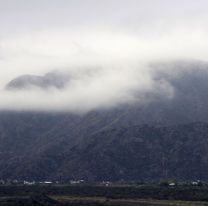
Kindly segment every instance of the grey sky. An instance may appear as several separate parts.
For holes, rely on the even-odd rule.
[[[153,26],[157,27],[164,26],[168,28],[177,26],[181,24],[191,26],[208,22],[207,21],[207,13],[206,9],[208,5],[207,0],[181,0],[183,1],[175,0],[176,1],[168,0],[104,0],[26,0],[0,0],[0,17],[1,33],[9,35],[13,32],[18,33],[49,29],[67,28],[69,29],[93,27],[103,28],[101,27],[116,29],[133,30],[131,31],[141,30],[141,28],[148,28]]]

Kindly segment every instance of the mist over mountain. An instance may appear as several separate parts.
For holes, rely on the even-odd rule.
[[[81,114],[80,111],[84,112],[83,114],[93,111],[100,111],[107,113],[118,109],[121,111],[125,111],[123,115],[133,124],[136,118],[136,123],[141,122],[145,123],[150,122],[171,124],[184,123],[198,121],[207,121],[207,109],[208,95],[207,91],[208,85],[208,63],[201,61],[176,61],[172,62],[156,63],[149,66],[150,70],[151,70],[149,88],[144,88],[141,90],[135,87],[137,84],[132,88],[128,90],[128,94],[121,99],[115,98],[119,95],[115,90],[110,91],[109,85],[106,85],[107,91],[112,92],[112,98],[102,95],[111,95],[110,93],[95,93],[93,98],[92,95],[89,100],[81,102],[75,102],[78,104],[74,105],[72,97],[77,98],[70,93],[75,89],[72,82],[76,81],[81,82],[85,78],[89,78],[88,80],[96,81],[90,77],[94,70],[89,70],[89,72],[81,75],[74,76],[67,73],[49,73],[41,77],[31,75],[27,76],[21,76],[14,79],[7,83],[5,91],[11,95],[23,94],[26,96],[30,94],[43,98],[41,99],[34,100],[34,106],[41,103],[45,104],[51,101],[51,104],[47,104],[49,112],[56,112],[53,107],[63,112],[71,113],[71,109],[76,106],[77,110],[74,110],[72,113],[77,114]],[[78,96],[85,98],[88,90],[83,90]],[[50,93],[50,88],[57,88],[55,92]],[[46,91],[45,97],[39,94]],[[140,86],[140,77],[137,81]],[[16,104],[12,107],[15,111]],[[48,110],[44,106],[43,110]],[[66,98],[62,99],[64,94]],[[22,101],[23,106],[26,105]],[[98,88],[94,87],[95,91]],[[121,87],[121,92],[124,92]],[[27,103],[27,100],[22,99]],[[96,100],[91,102],[90,100]]]
[[[44,75],[45,76],[29,75],[23,75],[16,78],[12,80],[7,84],[5,88],[8,90],[28,89],[29,88],[35,87],[43,89],[46,89],[52,87],[59,89],[60,89],[64,88],[69,81],[70,79],[70,75],[66,73],[55,72],[51,72]]]
[[[71,179],[101,180],[147,180],[170,179],[187,180],[200,179],[207,180],[208,164],[207,144],[208,104],[208,14],[207,10],[208,4],[206,0],[185,0],[181,1],[151,0],[128,0],[101,1],[91,0],[85,1],[49,0],[39,1],[35,0],[23,1],[1,0],[0,5],[0,21],[1,25],[0,38],[0,179],[47,180],[62,180],[67,181]]]
[[[45,180],[46,179],[67,181],[71,179],[100,180],[149,180],[168,179],[187,180],[200,179],[207,180],[208,163],[207,156],[208,112],[207,108],[208,102],[208,64],[204,62],[173,62],[151,65],[158,68],[154,76],[156,82],[165,82],[173,88],[173,95],[166,99],[159,93],[144,93],[147,95],[145,104],[128,104],[108,109],[99,109],[84,113],[35,112],[1,112],[0,121],[0,149],[1,153],[0,160],[0,178],[7,179]],[[174,73],[164,71],[163,67],[174,67]],[[14,90],[23,90],[17,86]]]

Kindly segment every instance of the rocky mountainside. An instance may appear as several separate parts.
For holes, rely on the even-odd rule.
[[[107,110],[97,110],[82,114],[55,113],[19,112],[1,112],[0,117],[0,179],[50,180],[66,180],[75,179],[98,180],[116,180],[125,179],[129,180],[158,179],[170,179],[188,180],[199,179],[208,180],[208,143],[208,68],[207,64],[203,63],[190,64],[186,63],[178,64],[163,64],[159,67],[177,67],[179,72],[175,74],[160,72],[155,73],[155,78],[159,81],[167,81],[174,89],[174,96],[171,98],[161,98],[158,92],[151,101],[143,105],[126,105]],[[16,90],[20,88],[16,84],[12,84]]]
[[[46,180],[46,179],[55,180],[86,179],[84,180],[119,180],[123,179],[130,180],[141,180],[170,179],[187,180],[200,179],[207,180],[208,166],[208,123],[191,123],[186,125],[163,127],[159,127],[147,125],[106,129],[93,133],[87,132],[82,139],[74,138],[68,130],[57,133],[56,129],[61,128],[50,128],[42,130],[37,125],[33,127],[29,126],[24,130],[20,131],[16,128],[14,136],[1,132],[1,136],[0,177],[4,179],[8,178],[13,179]]]

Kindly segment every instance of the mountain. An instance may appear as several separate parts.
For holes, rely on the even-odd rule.
[[[68,170],[64,170],[70,172],[77,178],[81,177],[85,179],[90,178],[98,180],[106,179],[115,180],[144,180],[175,179],[183,181],[196,179],[207,180],[208,164],[208,150],[207,146],[208,140],[208,124],[200,123],[193,123],[185,125],[169,127],[157,127],[146,125],[123,128],[108,130],[99,133],[85,139],[85,142],[82,147],[76,146],[71,149],[69,156],[73,156],[72,160],[67,161]]]
[[[55,113],[21,112],[1,112],[0,117],[0,179],[48,180],[62,180],[66,181],[72,179],[99,180],[154,180],[163,179],[194,180],[198,179],[207,180],[208,164],[208,95],[208,64],[201,62],[179,62],[151,65],[158,68],[154,76],[157,82],[166,81],[174,90],[174,96],[170,98],[164,98],[160,95],[160,91],[151,95],[152,100],[143,105],[139,104],[122,105],[116,108],[92,111],[85,114]],[[173,68],[176,73],[164,72],[163,67]],[[16,85],[14,89],[22,89]]]
[[[58,134],[52,130],[37,132],[41,136],[31,135],[31,128],[28,128],[17,136],[10,139],[1,139],[0,177],[4,179],[51,180],[58,180],[67,181],[71,179],[100,180],[153,180],[166,179],[189,180],[198,179],[207,180],[208,164],[208,123],[189,123],[191,124],[177,126],[161,127],[146,125],[109,129],[103,130],[93,134],[87,133],[82,140],[74,141],[72,136],[63,133]]]
[[[59,89],[63,88],[68,82],[69,82],[70,78],[69,74],[57,72],[51,72],[44,75],[45,76],[29,75],[22,75],[12,80],[7,84],[5,88],[8,90],[12,90],[25,89],[33,87],[37,87],[39,88],[46,89],[50,87],[53,87]]]

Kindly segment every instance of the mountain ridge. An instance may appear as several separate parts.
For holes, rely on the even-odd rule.
[[[149,101],[144,104],[129,104],[107,109],[99,109],[84,113],[32,112],[0,112],[0,179],[20,179],[41,181],[50,179],[52,180],[69,181],[70,179],[101,180],[152,180],[165,179],[192,180],[197,179],[208,180],[208,146],[208,64],[189,64],[176,64],[178,72],[172,76],[171,73],[156,73],[154,74],[157,81],[167,81],[174,89],[174,96],[171,98],[164,98],[160,96],[160,91],[153,95],[152,101]],[[168,66],[176,67],[172,64]]]

